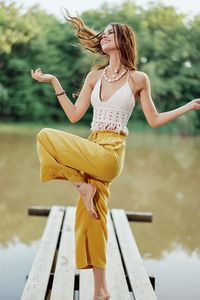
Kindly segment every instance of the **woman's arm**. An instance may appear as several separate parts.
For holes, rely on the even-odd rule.
[[[92,72],[89,72],[85,80],[82,88],[78,98],[75,104],[72,103],[66,94],[61,95],[57,97],[60,104],[69,119],[72,123],[74,123],[80,120],[87,110],[90,104],[90,100],[91,94],[93,87],[94,75],[95,71],[90,71]],[[44,74],[39,70],[41,69],[37,69],[34,73],[32,70],[32,77],[37,80],[41,82],[46,82],[51,83],[54,89],[56,94],[59,94],[63,92],[63,89],[59,81],[55,76],[48,74]]]
[[[74,123],[80,120],[83,116],[87,110],[90,104],[90,100],[92,89],[93,89],[92,80],[94,76],[92,70],[87,76],[85,80],[82,88],[78,98],[75,104],[73,104],[67,96],[66,94],[57,97],[60,104],[66,114],[71,122]],[[52,84],[56,94],[61,93],[63,89],[62,88],[57,78],[52,79]]]
[[[151,89],[149,79],[147,75],[148,74],[142,73],[142,87],[140,93],[140,100],[143,111],[146,118],[151,127],[156,128],[161,126],[173,120],[187,112],[194,109],[199,110],[200,108],[200,99],[195,99],[180,107],[170,111],[159,113],[158,113],[151,96]]]

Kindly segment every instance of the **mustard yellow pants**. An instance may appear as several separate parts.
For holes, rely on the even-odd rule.
[[[97,267],[105,269],[106,265],[106,248],[108,235],[107,232],[107,201],[110,193],[109,191],[110,183],[120,174],[123,169],[126,143],[124,134],[115,133],[109,130],[93,131],[87,139],[58,130],[48,128],[44,128],[37,134],[37,148],[40,164],[40,177],[41,181],[47,181],[53,179],[61,179],[68,180],[74,183],[83,181],[88,182],[96,186],[97,191],[94,197],[93,201],[99,216],[99,220],[91,217],[87,210],[81,197],[78,199],[76,212],[75,225],[75,231],[76,267],[79,269]]]

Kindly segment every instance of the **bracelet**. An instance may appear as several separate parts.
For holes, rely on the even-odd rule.
[[[65,90],[63,90],[63,92],[58,94],[54,94],[57,96],[59,96],[65,94]]]

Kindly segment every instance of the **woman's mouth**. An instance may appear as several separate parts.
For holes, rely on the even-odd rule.
[[[101,44],[104,44],[110,42],[110,40],[107,40],[105,39],[101,41]]]

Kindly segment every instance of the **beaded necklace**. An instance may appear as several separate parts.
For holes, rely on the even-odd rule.
[[[119,80],[120,79],[126,74],[127,70],[128,69],[124,69],[124,70],[118,77],[117,74],[118,74],[120,69],[124,67],[122,66],[119,68],[114,68],[114,74],[111,75],[111,79],[110,77],[109,79],[106,73],[106,72],[108,69],[108,68],[112,69],[112,68],[109,64],[108,66],[104,68],[103,75],[106,81],[110,82],[114,82]]]

